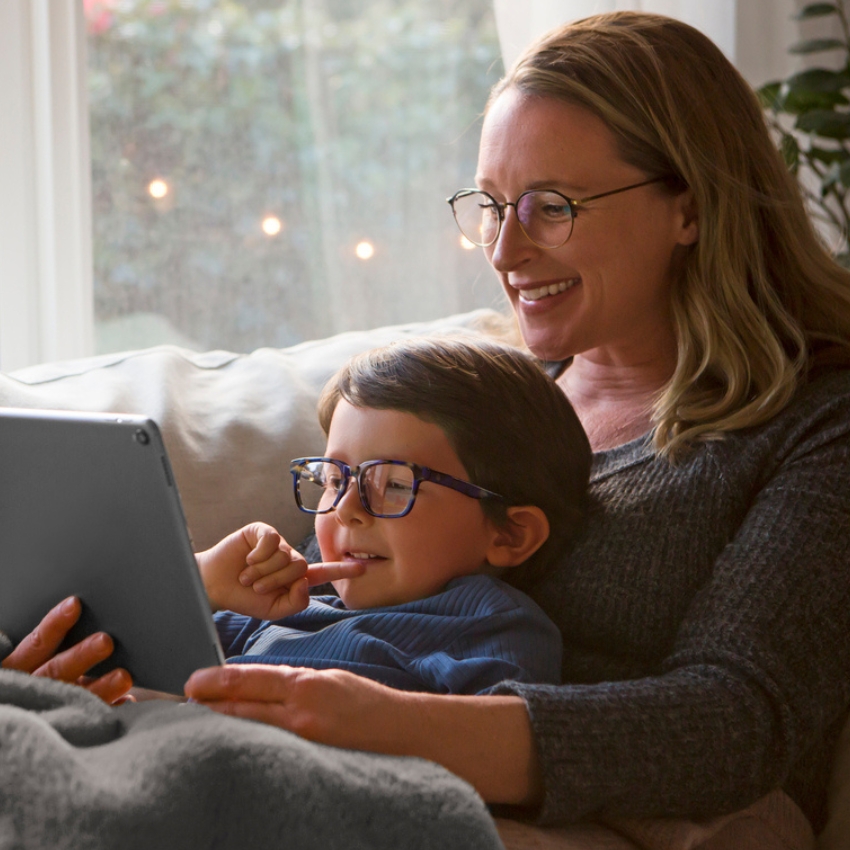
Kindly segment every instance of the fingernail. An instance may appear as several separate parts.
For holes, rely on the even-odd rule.
[[[239,576],[239,581],[241,585],[246,586],[251,585],[251,580],[249,576],[243,574]]]
[[[61,612],[65,614],[71,614],[75,610],[76,606],[76,600],[74,597],[70,597],[61,602]]]

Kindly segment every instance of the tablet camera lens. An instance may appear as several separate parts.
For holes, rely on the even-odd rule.
[[[137,429],[134,434],[134,438],[138,443],[142,445],[146,445],[150,442],[150,438],[147,432],[143,429]]]

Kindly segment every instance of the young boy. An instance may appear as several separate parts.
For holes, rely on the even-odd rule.
[[[309,567],[268,525],[248,525],[197,557],[213,608],[217,626],[228,661],[346,669],[401,689],[449,693],[482,693],[504,679],[557,683],[560,679],[561,635],[538,606],[520,590],[536,582],[566,550],[582,520],[591,454],[584,432],[565,396],[528,355],[503,345],[456,339],[411,339],[354,357],[327,385],[319,402],[319,417],[327,438],[326,457],[296,459],[291,466],[298,507],[316,515],[316,536],[325,566]],[[308,583],[321,581],[322,569],[334,573],[337,596],[308,597]]]

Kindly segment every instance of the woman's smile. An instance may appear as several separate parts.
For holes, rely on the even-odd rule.
[[[580,278],[573,278],[568,280],[562,280],[555,283],[547,283],[534,287],[521,287],[511,284],[519,293],[520,299],[525,302],[536,302],[562,293],[574,287],[580,283]]]

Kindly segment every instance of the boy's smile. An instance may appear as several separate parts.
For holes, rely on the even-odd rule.
[[[486,566],[488,552],[499,531],[486,516],[478,500],[427,481],[421,484],[411,512],[402,518],[374,518],[363,509],[354,481],[333,512],[316,515],[316,535],[325,561],[359,561],[366,569],[360,576],[333,583],[347,608],[361,608],[393,605],[424,598],[440,591],[453,578],[479,572]],[[387,459],[410,461],[468,481],[468,474],[441,427],[405,412],[356,407],[341,399],[334,411],[325,455],[355,466],[368,460]]]

